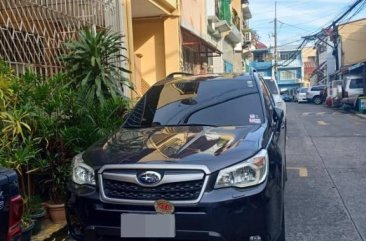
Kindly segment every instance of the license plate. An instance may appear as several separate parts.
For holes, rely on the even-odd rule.
[[[121,216],[121,237],[124,238],[175,238],[175,218],[174,214],[131,214],[123,213]]]

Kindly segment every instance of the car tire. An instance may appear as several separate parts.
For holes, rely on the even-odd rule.
[[[319,105],[322,103],[322,100],[320,96],[315,96],[313,99],[314,104]]]

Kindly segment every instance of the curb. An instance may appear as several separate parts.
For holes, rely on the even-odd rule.
[[[355,113],[355,115],[361,118],[366,119],[366,114]]]

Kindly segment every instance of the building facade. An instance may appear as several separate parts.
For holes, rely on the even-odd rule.
[[[270,48],[258,41],[256,41],[254,50],[252,50],[253,58],[251,62],[250,60],[250,67],[255,69],[257,72],[263,76],[272,77],[274,73],[273,72],[274,68],[272,67],[274,66],[273,59],[273,55]]]
[[[311,47],[304,47],[301,51],[302,60],[303,68],[303,87],[309,87],[310,85],[311,80],[310,79],[316,67],[316,52],[315,48]]]
[[[23,73],[26,68],[31,68],[42,74],[51,75],[63,69],[58,56],[65,52],[64,43],[76,39],[79,30],[86,27],[98,29],[105,28],[110,28],[124,36],[124,42],[126,49],[121,51],[129,60],[120,63],[125,68],[132,71],[125,76],[132,82],[134,88],[132,97],[138,98],[152,85],[173,72],[178,72],[182,71],[195,74],[211,72],[242,72],[244,64],[243,46],[245,33],[249,31],[249,25],[248,20],[251,16],[248,0],[82,0],[78,1],[62,0],[0,0],[0,57],[10,63],[19,74]]]
[[[279,58],[277,70],[277,75],[276,77],[279,88],[283,90],[287,90],[290,92],[292,92],[303,85],[303,67],[301,53],[301,49],[297,49],[296,47],[287,46],[278,49],[278,58]]]
[[[252,40],[244,37],[250,32],[248,20],[252,17],[249,7],[249,2],[246,0],[206,0],[207,12],[207,32],[208,41],[217,47],[219,55],[217,54],[209,58],[209,65],[213,72],[219,73],[228,72],[243,72],[244,70],[246,56],[244,52],[246,48],[245,43]]]

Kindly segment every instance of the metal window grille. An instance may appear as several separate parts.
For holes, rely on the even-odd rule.
[[[119,0],[0,0],[0,57],[9,63],[15,70],[17,74],[21,74],[28,68],[45,75],[51,75],[61,70],[62,66],[59,56],[66,51],[64,47],[64,42],[77,39],[77,33],[81,28],[94,26],[98,29],[99,28],[111,27],[114,31],[122,32]]]

